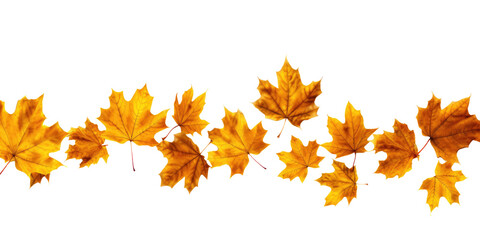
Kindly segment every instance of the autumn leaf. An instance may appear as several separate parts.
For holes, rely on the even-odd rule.
[[[46,118],[43,113],[42,106],[43,95],[36,99],[28,99],[24,97],[18,102],[14,113],[10,114],[5,111],[5,105],[3,101],[0,101],[0,122],[1,126],[0,133],[0,158],[3,158],[7,163],[14,162],[17,169],[25,173],[30,179],[31,186],[36,183],[41,181],[43,177],[49,178],[50,172],[63,165],[61,163],[49,156],[50,153],[58,151],[62,141],[67,134],[57,123],[49,127],[43,125]]]
[[[277,72],[278,88],[274,86],[267,80],[263,80],[259,79],[258,89],[261,95],[259,99],[254,102],[254,106],[260,110],[268,118],[276,121],[285,119],[298,128],[303,121],[317,116],[317,111],[319,107],[315,105],[315,100],[317,96],[321,94],[320,83],[322,81],[315,81],[306,86],[302,83],[298,69],[293,69],[285,58],[285,62],[281,70]]]
[[[331,189],[330,193],[327,195],[326,200],[325,206],[338,204],[343,198],[347,198],[349,204],[352,199],[356,197],[357,185],[357,181],[358,179],[355,167],[347,168],[344,163],[333,160],[334,173],[324,173],[320,178],[316,180],[322,185],[330,187]]]
[[[435,171],[435,176],[424,180],[419,190],[428,190],[427,203],[430,207],[431,212],[437,207],[438,207],[439,201],[441,197],[445,197],[450,204],[455,203],[453,202],[459,203],[459,197],[460,193],[458,191],[455,187],[455,183],[461,181],[465,180],[466,178],[461,171],[453,171],[451,168],[452,164],[448,162],[441,164],[438,161]]]
[[[277,176],[284,178],[288,178],[292,180],[298,176],[302,183],[307,175],[308,171],[308,167],[317,168],[319,163],[324,157],[317,156],[317,152],[319,145],[314,141],[310,141],[307,146],[304,146],[300,140],[292,135],[291,140],[291,144],[292,152],[283,152],[277,153],[280,160],[286,164],[286,168]]]
[[[191,88],[183,94],[181,103],[179,105],[177,96],[176,95],[174,106],[174,113],[173,117],[178,126],[181,128],[181,131],[187,134],[192,134],[195,132],[201,134],[201,131],[208,125],[207,121],[200,119],[200,115],[202,111],[205,104],[205,99],[206,93],[202,94],[192,101],[193,95],[193,88]]]
[[[198,186],[199,178],[203,175],[206,179],[208,175],[209,166],[204,157],[196,144],[184,133],[180,132],[175,135],[173,142],[162,141],[157,147],[169,161],[160,174],[161,180],[161,186],[169,186],[173,188],[181,179],[185,178],[185,188],[190,192],[196,187]]]
[[[428,103],[427,108],[419,108],[417,116],[418,125],[421,129],[424,136],[430,137],[429,141],[435,150],[437,156],[452,164],[458,162],[457,151],[468,146],[472,140],[480,141],[480,122],[475,115],[471,115],[468,113],[469,97],[456,102],[453,102],[443,109],[441,109],[441,100],[432,95],[432,99]]]
[[[330,153],[335,154],[337,158],[354,153],[361,153],[366,152],[365,145],[368,144],[368,137],[378,129],[367,129],[364,127],[363,118],[360,111],[356,110],[348,101],[345,112],[345,123],[343,124],[337,119],[328,116],[328,121],[327,125],[329,132],[333,139],[334,140],[331,142],[320,145],[327,149]]]
[[[374,145],[375,152],[384,151],[387,155],[387,159],[383,161],[379,161],[379,167],[375,173],[379,173],[383,174],[388,178],[392,178],[396,176],[401,177],[405,175],[405,173],[412,169],[412,160],[418,157],[418,150],[415,141],[415,135],[412,129],[410,131],[407,125],[395,120],[393,133],[384,131],[384,134],[374,134],[374,138],[372,142]]]
[[[222,120],[224,125],[223,129],[216,128],[208,132],[209,137],[212,141],[212,143],[218,147],[218,151],[212,151],[208,153],[208,158],[213,167],[221,166],[226,164],[230,166],[231,170],[231,177],[235,174],[242,174],[249,161],[248,155],[253,158],[251,154],[258,154],[269,145],[265,143],[264,144],[263,139],[267,131],[262,126],[261,122],[256,125],[253,129],[249,129],[243,113],[239,111],[233,113],[225,108],[225,116]]]
[[[82,159],[82,162],[80,163],[80,167],[90,166],[92,164],[97,164],[100,158],[103,158],[106,163],[109,156],[105,143],[104,145],[105,140],[102,136],[103,131],[99,130],[97,125],[91,122],[88,118],[85,123],[85,128],[80,127],[71,129],[68,134],[70,140],[75,140],[75,144],[69,146],[68,150],[66,151],[67,155],[67,159]]]

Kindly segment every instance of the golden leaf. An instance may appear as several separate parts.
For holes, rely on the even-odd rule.
[[[105,145],[104,144],[105,140],[102,136],[104,131],[100,131],[97,125],[91,122],[88,118],[85,123],[85,128],[80,127],[76,128],[72,128],[69,132],[69,140],[75,140],[75,144],[69,146],[68,150],[66,151],[67,155],[67,159],[73,159],[71,158],[82,159],[80,167],[90,166],[92,164],[97,164],[100,158],[103,158],[106,163],[109,155]]]
[[[192,102],[193,94],[193,88],[191,88],[184,92],[181,103],[179,105],[177,96],[176,95],[174,106],[174,113],[173,117],[178,126],[180,126],[182,132],[188,134],[192,134],[195,132],[201,134],[201,131],[208,125],[207,121],[200,119],[200,115],[202,111],[205,104],[205,99],[206,93],[204,93],[199,96]]]
[[[469,97],[456,102],[453,102],[443,109],[441,109],[441,100],[433,96],[431,100],[428,103],[427,108],[419,108],[417,116],[418,124],[421,129],[424,136],[430,137],[431,144],[435,150],[437,156],[453,164],[454,163],[458,162],[457,151],[468,146],[472,140],[480,141],[480,122],[475,116],[468,113]]]
[[[262,126],[261,122],[256,125],[253,129],[249,129],[243,113],[239,111],[233,113],[225,108],[225,116],[222,120],[224,125],[223,129],[216,128],[208,132],[213,144],[218,147],[218,151],[212,151],[208,153],[208,158],[213,167],[221,166],[227,164],[231,167],[231,177],[235,174],[242,174],[249,161],[248,156],[252,154],[258,154],[269,145],[265,143],[264,144],[263,139],[267,131]]]
[[[0,158],[3,158],[7,163],[14,162],[17,169],[27,174],[30,178],[31,185],[41,181],[44,175],[48,177],[51,171],[63,165],[49,156],[50,153],[58,151],[62,141],[65,137],[67,133],[61,129],[57,122],[49,127],[43,125],[45,118],[42,108],[43,95],[36,99],[29,99],[23,98],[18,102],[14,113],[10,114],[5,111],[5,106],[4,102],[0,101]]]
[[[358,179],[355,167],[347,168],[344,163],[333,160],[334,173],[324,173],[320,178],[316,180],[322,185],[330,187],[331,189],[330,193],[327,195],[326,200],[325,206],[330,205],[335,205],[339,203],[343,198],[347,198],[349,204],[352,199],[356,197],[357,185],[357,181]]]
[[[453,202],[459,203],[459,197],[460,193],[458,191],[455,187],[455,183],[461,181],[465,180],[466,178],[461,171],[451,171],[452,164],[448,162],[441,164],[438,161],[435,171],[435,176],[424,180],[419,190],[428,190],[427,203],[430,207],[431,212],[437,207],[438,207],[439,201],[441,197],[445,197],[451,205]]]
[[[292,180],[298,176],[302,183],[307,175],[308,171],[308,167],[317,168],[319,163],[324,157],[317,156],[317,152],[319,145],[314,141],[310,141],[307,146],[304,146],[300,140],[292,135],[291,140],[291,144],[292,152],[283,152],[277,153],[280,160],[286,164],[286,168],[277,176],[284,178],[288,178]]]
[[[368,137],[378,129],[367,129],[364,127],[363,118],[360,111],[356,110],[348,101],[345,112],[345,123],[343,124],[337,119],[328,116],[328,121],[327,125],[329,132],[333,139],[334,140],[331,142],[320,145],[327,149],[330,153],[335,154],[337,158],[354,153],[361,153],[366,152],[365,145],[368,144]]]
[[[405,175],[405,173],[412,169],[412,160],[418,157],[418,150],[415,141],[415,136],[413,130],[409,130],[407,125],[395,120],[394,127],[394,133],[384,131],[384,134],[374,134],[374,138],[372,142],[374,145],[375,152],[383,151],[387,153],[387,159],[383,161],[379,161],[379,166],[376,172],[383,174],[388,178],[392,178],[398,175],[399,178]]]

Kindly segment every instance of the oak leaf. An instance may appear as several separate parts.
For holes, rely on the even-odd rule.
[[[293,69],[285,58],[285,62],[281,70],[277,72],[278,88],[274,86],[267,80],[263,80],[259,79],[258,89],[261,95],[259,99],[254,102],[254,106],[260,110],[268,118],[277,121],[277,120],[288,119],[291,124],[298,127],[300,126],[301,122],[317,116],[317,111],[319,107],[315,105],[315,100],[317,96],[321,94],[320,83],[322,81],[314,81],[307,86],[302,83],[298,69]]]
[[[291,144],[292,152],[283,152],[277,153],[280,160],[286,164],[286,168],[277,176],[284,178],[288,178],[292,180],[297,177],[299,177],[302,183],[307,175],[308,171],[308,167],[314,168],[318,168],[319,162],[325,158],[323,157],[317,156],[317,150],[320,145],[315,142],[317,141],[310,141],[307,146],[304,146],[300,140],[292,135],[291,140]]]
[[[249,129],[243,113],[238,111],[234,114],[225,108],[225,116],[222,120],[225,128],[220,129],[216,128],[208,132],[209,137],[212,141],[212,143],[218,147],[218,151],[212,151],[208,153],[208,158],[213,167],[221,166],[226,164],[230,166],[231,170],[231,177],[235,174],[242,174],[249,161],[249,156],[253,158],[250,154],[258,154],[269,145],[265,143],[264,144],[263,139],[267,131],[262,126],[261,122],[256,125],[253,129]]]
[[[455,187],[455,183],[461,181],[465,180],[466,178],[461,171],[453,171],[451,168],[452,164],[448,162],[441,164],[438,161],[435,171],[435,176],[424,180],[419,190],[428,190],[427,203],[430,207],[431,212],[437,207],[438,207],[439,201],[441,197],[445,197],[450,204],[455,203],[453,202],[459,203],[459,197],[460,193],[458,191]]]
[[[191,88],[184,92],[181,103],[178,103],[178,99],[176,95],[174,106],[174,113],[173,117],[178,126],[181,128],[181,131],[187,134],[192,134],[195,132],[201,134],[201,131],[209,124],[207,121],[200,119],[200,115],[202,111],[205,104],[205,99],[206,93],[202,94],[192,101],[193,95],[193,88]]]
[[[374,139],[372,140],[375,152],[384,151],[387,155],[387,159],[383,161],[379,161],[379,166],[375,173],[379,173],[383,174],[388,178],[392,178],[398,175],[399,178],[405,175],[405,173],[412,169],[412,160],[418,157],[418,150],[415,141],[415,135],[412,129],[410,131],[407,125],[395,120],[393,133],[384,131],[384,134],[374,134]]]
[[[181,179],[185,178],[185,188],[190,192],[196,187],[198,186],[199,178],[203,175],[206,179],[208,175],[209,166],[204,157],[196,144],[184,133],[180,131],[180,133],[175,134],[173,142],[162,141],[157,147],[168,160],[167,164],[160,174],[161,180],[161,186],[169,186],[173,188]]]
[[[104,131],[99,131],[97,124],[92,123],[88,118],[85,123],[85,128],[80,127],[71,129],[68,134],[70,140],[75,140],[75,144],[69,146],[68,150],[66,151],[67,155],[67,159],[73,159],[71,158],[82,159],[80,167],[90,166],[92,164],[97,164],[100,158],[103,158],[106,163],[109,156],[108,152],[104,143],[105,139],[102,135]]]
[[[426,108],[419,108],[417,116],[418,125],[421,129],[424,136],[430,137],[431,144],[435,150],[437,156],[452,164],[458,162],[457,151],[468,146],[472,140],[480,141],[480,122],[475,115],[470,115],[468,112],[468,107],[470,98],[465,98],[459,101],[450,103],[446,108],[441,109],[441,100],[434,96],[433,95]]]
[[[327,125],[329,132],[333,139],[334,140],[331,142],[320,145],[327,149],[330,153],[335,154],[337,158],[354,153],[361,153],[366,152],[365,145],[368,144],[368,137],[378,129],[367,129],[364,127],[363,118],[360,111],[356,110],[348,101],[345,112],[345,123],[342,124],[339,120],[328,116],[328,121]]]
[[[352,199],[356,197],[357,186],[357,182],[358,178],[355,167],[347,168],[344,163],[333,160],[334,173],[324,173],[320,178],[316,180],[322,185],[330,187],[331,189],[330,193],[327,195],[326,200],[325,206],[338,204],[343,198],[347,198],[349,204]]]
[[[27,99],[25,97],[18,101],[14,114],[10,114],[5,111],[5,105],[3,101],[0,101],[0,158],[3,158],[7,163],[14,162],[17,169],[25,173],[30,179],[31,186],[41,181],[43,177],[49,178],[50,172],[63,165],[60,162],[49,156],[50,153],[58,151],[62,141],[67,134],[57,123],[49,127],[43,125],[45,118],[42,108],[43,95],[36,99]]]

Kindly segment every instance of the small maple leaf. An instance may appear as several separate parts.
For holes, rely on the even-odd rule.
[[[259,99],[254,102],[255,107],[265,114],[266,118],[271,119],[276,121],[284,119],[289,121],[293,125],[299,127],[302,121],[310,119],[317,116],[317,111],[319,107],[315,105],[315,100],[317,96],[321,94],[320,83],[322,81],[315,81],[306,86],[301,82],[300,75],[298,69],[293,69],[285,58],[285,63],[279,72],[277,72],[278,88],[274,86],[267,80],[263,80],[259,79],[258,89],[261,95]]]
[[[201,131],[208,125],[207,121],[200,119],[200,115],[202,111],[205,104],[205,99],[206,93],[204,93],[199,96],[192,102],[193,94],[193,88],[190,89],[184,92],[181,103],[179,105],[177,96],[176,95],[174,106],[174,113],[173,117],[178,126],[180,126],[182,132],[188,134],[192,134],[195,132],[201,134]]]
[[[320,178],[316,180],[322,185],[330,187],[331,189],[330,193],[327,195],[326,200],[325,206],[338,204],[343,198],[347,198],[349,205],[351,200],[356,197],[357,185],[357,181],[358,179],[355,167],[347,168],[344,163],[333,160],[334,173],[324,173]]]
[[[292,152],[283,152],[277,153],[280,160],[286,164],[286,168],[277,176],[284,178],[288,178],[292,180],[297,177],[299,177],[302,183],[307,175],[308,171],[308,167],[317,168],[320,161],[324,159],[324,157],[317,156],[317,152],[319,145],[314,141],[310,141],[307,146],[304,146],[300,140],[292,135],[291,140],[291,144]]]
[[[29,176],[31,185],[40,182],[43,177],[49,178],[50,172],[63,165],[49,156],[50,153],[58,151],[62,141],[67,134],[57,123],[49,127],[43,125],[45,118],[42,108],[43,95],[36,99],[28,99],[24,97],[18,102],[14,113],[10,114],[5,111],[5,105],[3,101],[0,101],[0,158],[3,158],[7,163],[14,162],[17,169],[23,172]]]
[[[218,151],[212,151],[208,153],[208,158],[213,167],[221,166],[227,164],[231,167],[231,177],[235,174],[242,174],[249,161],[248,156],[252,157],[251,154],[258,154],[269,145],[265,143],[264,144],[263,139],[267,131],[262,126],[261,122],[256,125],[253,129],[249,129],[243,113],[239,111],[233,113],[225,108],[225,116],[222,120],[224,125],[223,129],[216,128],[208,132],[209,137],[212,141],[212,143],[218,147]]]
[[[399,178],[405,175],[405,173],[412,169],[412,160],[418,157],[418,150],[415,141],[415,135],[412,129],[410,131],[407,125],[395,120],[394,127],[394,133],[384,131],[384,134],[374,134],[374,139],[372,140],[375,152],[383,151],[387,153],[387,159],[383,161],[379,161],[379,166],[375,173],[382,173],[388,178],[394,178],[397,174]]]
[[[105,143],[104,145],[105,140],[102,136],[103,131],[99,130],[97,124],[92,123],[88,118],[85,123],[85,128],[80,127],[76,128],[72,128],[69,132],[69,140],[75,140],[75,144],[69,146],[68,150],[66,151],[67,155],[67,159],[73,159],[71,158],[82,159],[80,167],[90,166],[92,164],[97,164],[100,158],[103,158],[106,163],[109,156]]]
[[[480,122],[475,115],[471,115],[468,113],[469,97],[456,102],[453,102],[443,109],[441,109],[441,100],[432,95],[432,99],[428,103],[427,108],[419,108],[417,116],[418,125],[421,129],[424,136],[430,137],[431,144],[435,150],[437,156],[452,164],[458,162],[457,151],[468,146],[472,140],[480,141]]]
[[[181,132],[174,135],[174,141],[170,142],[162,141],[157,147],[168,160],[167,164],[160,174],[161,180],[161,186],[169,186],[173,188],[182,178],[185,178],[185,188],[190,192],[196,187],[198,186],[199,179],[202,174],[207,179],[209,167],[204,157],[196,144],[184,133]]]
[[[356,110],[348,101],[345,112],[345,123],[343,124],[337,119],[328,116],[328,121],[327,125],[329,132],[333,139],[334,140],[331,142],[320,145],[327,149],[330,153],[335,154],[337,158],[354,153],[361,153],[366,152],[365,145],[368,144],[368,137],[378,129],[367,129],[364,127],[363,118],[360,111]]]
[[[419,190],[428,190],[427,203],[430,207],[431,212],[437,207],[438,207],[439,201],[441,197],[445,197],[451,205],[453,202],[459,203],[459,197],[460,193],[458,191],[455,187],[455,183],[461,181],[465,180],[466,178],[461,171],[453,171],[451,168],[452,164],[448,162],[441,164],[438,161],[435,171],[435,176],[424,180]]]

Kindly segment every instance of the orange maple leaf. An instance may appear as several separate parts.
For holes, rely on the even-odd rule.
[[[199,178],[203,175],[206,179],[208,176],[208,171],[210,166],[206,163],[205,157],[200,154],[204,151],[199,151],[198,147],[185,133],[181,132],[174,135],[174,141],[170,142],[162,141],[157,147],[169,161],[160,174],[161,180],[161,186],[169,186],[173,188],[181,179],[185,178],[185,188],[190,192],[196,187],[198,186]]]
[[[324,159],[324,157],[317,156],[317,150],[320,145],[315,142],[317,141],[310,141],[307,146],[304,146],[300,140],[292,135],[291,140],[291,144],[292,152],[283,152],[277,153],[280,160],[286,164],[286,168],[277,176],[284,178],[288,178],[292,180],[297,177],[299,177],[302,183],[307,175],[308,171],[308,167],[317,168],[320,161]]]
[[[181,102],[179,105],[177,96],[176,95],[174,106],[174,113],[173,117],[178,126],[181,128],[181,131],[187,134],[192,134],[195,132],[201,134],[201,131],[208,125],[207,121],[200,119],[200,115],[202,111],[205,104],[205,99],[206,93],[202,94],[192,101],[193,95],[193,88],[191,88],[183,93]]]
[[[458,162],[457,154],[458,150],[467,147],[473,140],[480,141],[480,122],[475,115],[470,115],[468,112],[468,107],[470,98],[465,98],[459,101],[450,103],[446,108],[441,109],[441,100],[432,95],[432,99],[428,103],[427,108],[419,108],[417,116],[418,124],[421,129],[424,136],[430,137],[429,141],[435,150],[437,156],[452,164]]]
[[[327,195],[326,200],[325,206],[330,205],[335,205],[339,203],[343,198],[347,198],[349,204],[353,198],[356,198],[357,187],[357,183],[358,178],[355,167],[347,168],[344,163],[333,160],[334,173],[324,173],[320,178],[316,180],[322,185],[330,187],[331,189],[330,193]]]
[[[387,159],[383,161],[379,161],[379,166],[375,173],[382,173],[388,178],[392,178],[398,175],[399,178],[405,175],[405,173],[412,169],[412,160],[418,157],[418,150],[415,141],[415,135],[412,129],[410,131],[407,125],[395,120],[394,127],[394,133],[384,131],[384,134],[374,134],[374,139],[372,140],[375,152],[383,151],[387,153]]]
[[[452,164],[448,162],[441,164],[438,161],[435,171],[435,176],[424,180],[419,190],[427,190],[428,194],[426,203],[430,206],[431,211],[437,207],[438,207],[439,201],[441,197],[445,197],[451,205],[453,202],[459,203],[459,197],[460,193],[458,191],[455,187],[456,182],[465,180],[466,178],[461,171],[451,171]]]
[[[92,164],[97,164],[100,158],[103,158],[106,163],[109,156],[105,143],[104,145],[105,140],[102,136],[104,131],[100,131],[97,125],[91,122],[88,118],[85,123],[85,128],[80,127],[76,128],[72,128],[69,132],[69,140],[75,140],[75,144],[69,146],[68,150],[66,151],[67,155],[67,159],[73,159],[71,158],[82,159],[80,167],[90,166]]]
[[[277,72],[278,88],[274,86],[267,80],[263,80],[259,79],[258,89],[261,95],[259,99],[254,102],[254,106],[262,112],[268,118],[276,121],[284,119],[288,121],[295,126],[299,127],[302,121],[307,120],[316,116],[319,107],[315,105],[315,100],[317,96],[321,94],[320,83],[322,81],[315,81],[306,86],[302,83],[298,69],[293,69],[288,62],[286,58],[285,63],[279,72]]]
[[[216,128],[208,132],[209,137],[212,141],[212,143],[218,147],[218,151],[212,151],[208,153],[208,158],[213,167],[221,166],[227,164],[231,167],[231,177],[235,174],[242,174],[249,161],[248,155],[249,156],[256,161],[251,154],[258,154],[269,145],[265,143],[264,144],[263,139],[267,131],[262,126],[261,122],[256,125],[253,129],[249,129],[243,113],[239,111],[233,113],[225,108],[225,116],[222,120],[224,125],[223,129]]]
[[[360,111],[356,110],[348,101],[345,112],[345,123],[343,124],[337,119],[328,116],[328,121],[327,125],[329,132],[333,139],[334,140],[331,142],[320,145],[327,149],[330,153],[335,154],[337,158],[354,153],[361,153],[366,152],[365,145],[368,144],[368,137],[378,129],[367,129],[364,127],[363,118]]]
[[[0,158],[3,158],[7,163],[3,171],[10,162],[15,162],[16,168],[29,176],[31,185],[40,182],[43,177],[49,178],[50,172],[63,165],[61,163],[49,156],[50,153],[58,151],[62,141],[67,134],[57,123],[49,127],[43,125],[45,118],[42,108],[43,95],[36,99],[28,99],[24,97],[18,102],[14,113],[10,114],[5,111],[5,105],[3,101],[0,101]]]

